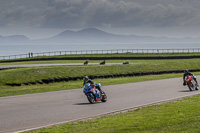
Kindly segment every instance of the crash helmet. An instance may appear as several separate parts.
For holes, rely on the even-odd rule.
[[[185,71],[184,69],[184,74],[188,74],[189,72],[189,70],[187,68]]]
[[[83,79],[84,82],[88,80],[89,80],[88,76],[84,76]]]

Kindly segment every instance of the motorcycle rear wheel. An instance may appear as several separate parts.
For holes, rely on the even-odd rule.
[[[93,104],[96,102],[93,95],[93,98],[91,95],[87,95],[87,98],[90,103]]]

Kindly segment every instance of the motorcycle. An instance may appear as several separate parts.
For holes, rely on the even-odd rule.
[[[87,65],[88,63],[88,59],[82,64]]]
[[[105,60],[99,63],[101,65],[105,65],[106,61],[105,63]]]
[[[129,62],[127,61],[125,62],[122,63],[124,64],[129,64]]]
[[[196,81],[194,80],[192,76],[186,76],[185,78],[185,82],[188,87],[190,91],[198,90],[198,85]]]
[[[86,61],[82,64],[87,65],[89,63]]]
[[[94,104],[94,103],[99,101],[104,102],[108,101],[107,100],[107,97],[104,91],[100,91],[95,87],[98,86],[96,87],[101,87],[101,86],[100,82],[99,84],[96,84],[96,86],[92,87],[90,83],[88,83],[84,85],[83,91],[87,97],[88,101],[92,104]]]

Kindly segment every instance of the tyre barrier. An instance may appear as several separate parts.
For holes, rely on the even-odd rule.
[[[36,83],[41,84],[42,84],[44,83],[40,81],[36,81]]]
[[[12,69],[16,69],[18,67],[13,67],[11,68],[0,68],[0,72],[2,70]]]
[[[154,75],[166,74],[177,73],[182,73],[185,71],[183,70],[168,70],[170,71],[165,71],[149,72],[139,72],[133,73],[121,74],[117,74],[101,75],[89,75],[88,77],[91,79],[102,79],[107,78],[124,77],[132,77],[137,76]],[[79,76],[77,77],[67,77],[55,78],[43,79],[40,81],[33,82],[19,83],[6,83],[7,86],[21,86],[22,84],[25,85],[29,85],[42,84],[46,84],[58,82],[67,82],[71,81],[82,80],[83,78],[83,76]],[[200,70],[200,69],[194,69],[190,70],[190,72],[199,72]]]
[[[5,85],[12,86],[21,86],[23,84],[19,83],[8,83]]]
[[[48,84],[49,84],[49,80],[47,79],[42,79],[42,82]]]
[[[29,85],[28,81],[27,83],[22,83],[25,85]]]

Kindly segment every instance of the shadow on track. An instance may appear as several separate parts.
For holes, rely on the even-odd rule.
[[[92,104],[88,102],[89,103],[77,103],[72,105],[92,105],[101,103],[103,102],[96,102],[93,104]]]
[[[177,91],[180,92],[193,92],[189,90],[180,90],[182,91]]]
[[[90,105],[90,103],[75,103],[77,104],[72,104],[75,105]]]

